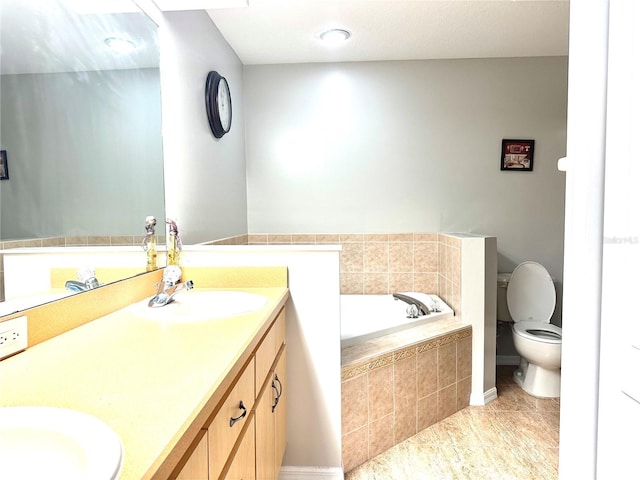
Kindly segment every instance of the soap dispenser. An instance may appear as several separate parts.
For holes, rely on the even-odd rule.
[[[147,257],[146,271],[152,271],[157,269],[157,257],[156,238],[155,227],[157,223],[156,218],[152,216],[147,216],[145,222],[146,235],[143,241],[143,249],[146,251]]]
[[[181,240],[179,234],[177,225],[175,221],[167,218],[166,222],[169,226],[169,235],[168,246],[167,261],[167,265],[174,265],[178,266],[179,262],[180,252],[182,248]]]

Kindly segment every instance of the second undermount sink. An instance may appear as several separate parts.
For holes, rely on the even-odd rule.
[[[137,316],[151,320],[181,322],[195,322],[219,319],[254,312],[267,305],[268,299],[261,295],[249,292],[220,290],[216,291],[205,291],[191,290],[178,293],[172,302],[162,307],[156,308],[149,308],[147,299],[127,307],[129,312]]]
[[[0,407],[0,477],[14,480],[48,478],[113,480],[119,477],[122,461],[122,446],[119,436],[107,425],[99,419],[82,412],[60,408],[36,406],[17,406],[15,407]]]

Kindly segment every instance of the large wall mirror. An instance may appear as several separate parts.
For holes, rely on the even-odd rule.
[[[164,202],[159,61],[157,26],[130,0],[0,0],[0,149],[6,152],[9,179],[0,180],[0,241],[41,238],[88,238],[88,244],[108,244],[95,239],[144,235],[145,216],[152,215],[159,219],[159,233],[163,235]]]

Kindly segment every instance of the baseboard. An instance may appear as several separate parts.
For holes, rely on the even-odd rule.
[[[280,471],[279,480],[344,480],[344,473],[342,468],[322,467],[283,466]]]
[[[494,387],[480,395],[475,395],[473,393],[470,397],[470,405],[475,406],[482,406],[486,405],[497,398],[497,389]]]
[[[520,356],[516,355],[497,355],[496,358],[496,365],[519,365],[520,363]]]

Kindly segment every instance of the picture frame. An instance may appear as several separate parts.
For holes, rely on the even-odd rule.
[[[9,179],[9,174],[8,165],[7,154],[6,150],[0,150],[0,180],[5,180]]]
[[[535,140],[513,139],[503,139],[500,162],[500,169],[504,171],[533,171],[534,152]]]

